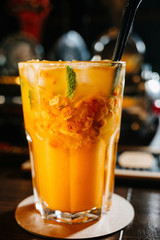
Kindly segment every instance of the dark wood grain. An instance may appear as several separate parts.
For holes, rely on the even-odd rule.
[[[135,210],[135,217],[133,222],[127,227],[121,231],[106,237],[100,238],[98,239],[109,240],[160,240],[160,182],[154,181],[143,181],[127,179],[123,179],[116,178],[115,187],[115,192],[120,195],[129,200],[133,206]],[[32,194],[32,190],[31,175],[23,172],[20,167],[20,162],[18,159],[18,165],[14,159],[15,163],[8,165],[7,161],[3,161],[3,163],[0,167],[0,234],[0,239],[5,240],[36,240],[45,239],[38,236],[33,235],[27,232],[17,225],[14,215],[16,207],[22,200]]]

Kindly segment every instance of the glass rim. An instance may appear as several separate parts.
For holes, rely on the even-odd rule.
[[[66,67],[68,65],[75,67],[84,67],[84,63],[86,67],[87,66],[109,66],[126,66],[126,62],[122,61],[115,61],[107,59],[103,59],[105,60],[93,61],[79,61],[75,60],[67,61],[58,60],[60,61],[43,60],[32,60],[19,62],[18,64],[19,68],[20,66],[29,65],[39,65],[51,67]]]

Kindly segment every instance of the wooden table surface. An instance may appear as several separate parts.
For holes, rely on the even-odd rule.
[[[128,198],[134,208],[135,212],[135,217],[133,222],[129,226],[122,230],[112,235],[97,239],[116,240],[160,240],[160,180],[139,180],[116,178],[115,189],[115,193],[116,193],[125,198]],[[31,177],[29,173],[24,173],[21,169],[21,159],[12,159],[11,161],[11,156],[6,158],[6,156],[0,156],[0,239],[5,240],[34,240],[45,239],[45,238],[34,235],[24,230],[16,223],[15,216],[15,211],[17,204],[24,199],[32,194],[32,188]]]

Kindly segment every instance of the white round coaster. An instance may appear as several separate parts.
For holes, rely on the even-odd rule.
[[[118,231],[122,229],[131,223],[134,217],[134,210],[131,204],[127,200],[116,194],[113,195],[112,205],[110,210],[107,214],[103,214],[100,220],[87,223],[77,224],[70,225],[70,224],[61,223],[53,221],[47,221],[42,219],[40,214],[36,210],[34,206],[34,200],[33,195],[23,200],[17,207],[15,213],[15,217],[17,222],[22,228],[31,233],[42,236],[46,237],[55,238],[78,239],[90,238],[106,236],[106,235],[111,234]]]

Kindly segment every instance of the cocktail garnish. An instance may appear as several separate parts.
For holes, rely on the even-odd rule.
[[[75,92],[76,84],[76,75],[73,69],[69,66],[68,65],[66,69],[67,75],[67,97],[71,98],[69,99],[73,98],[74,92]]]
[[[32,108],[33,102],[33,93],[31,89],[29,89],[28,92],[28,96],[29,100],[30,108]]]
[[[23,78],[19,77],[20,84],[22,87],[23,81],[22,83],[22,79]]]

